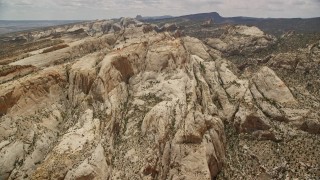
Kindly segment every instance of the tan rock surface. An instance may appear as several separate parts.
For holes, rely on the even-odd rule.
[[[207,45],[211,47],[227,54],[227,55],[242,54],[249,54],[267,47],[271,45],[275,42],[276,38],[272,36],[266,34],[258,28],[253,26],[253,27],[246,26],[242,25],[239,25],[235,26],[227,26],[226,28],[226,32],[219,38],[207,38],[205,41]]]
[[[58,30],[72,32],[83,29],[93,36],[80,41],[73,41],[74,46],[47,54],[48,58],[40,62],[35,59],[45,56],[40,54],[14,62],[14,64],[34,64],[40,68],[22,77],[3,82],[0,86],[0,179],[215,179],[245,179],[282,178],[284,171],[292,177],[302,178],[304,172],[311,179],[315,176],[319,163],[319,115],[316,110],[301,102],[282,79],[269,67],[265,66],[256,71],[240,75],[234,69],[230,61],[221,57],[221,52],[213,50],[198,39],[190,37],[177,37],[169,31],[158,33],[153,30],[145,31],[148,26],[127,17],[115,23],[111,21],[98,21],[90,27],[84,24]],[[229,30],[229,38],[248,37],[249,47],[253,37],[263,39],[268,36],[257,28],[241,26]],[[228,48],[230,42],[222,40],[210,40],[211,44],[225,42],[215,47]],[[311,144],[305,156],[298,147],[296,152],[291,152],[292,146],[302,147]],[[59,61],[50,55],[66,53],[67,60]],[[50,32],[43,32],[40,36],[50,35]],[[260,48],[267,44],[259,41]],[[306,168],[301,171],[299,163]]]

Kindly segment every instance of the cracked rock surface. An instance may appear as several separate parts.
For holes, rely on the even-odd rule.
[[[31,56],[28,61],[21,60],[7,67],[18,66],[10,77],[5,73],[6,81],[0,81],[0,179],[191,179],[282,179],[286,178],[315,179],[320,175],[319,167],[320,139],[319,96],[301,87],[304,95],[311,99],[313,103],[306,103],[304,99],[297,95],[297,91],[288,85],[273,68],[278,63],[287,64],[287,61],[277,61],[275,56],[266,64],[240,74],[234,70],[234,64],[226,58],[222,57],[222,53],[228,52],[233,53],[237,48],[240,53],[252,52],[252,48],[263,48],[274,43],[276,39],[264,33],[256,27],[237,26],[229,29],[222,39],[208,39],[205,43],[193,37],[176,37],[171,31],[158,32],[147,25],[125,17],[119,22],[98,22],[90,26],[76,25],[65,31],[78,30],[79,26],[92,36],[78,42],[71,42],[71,47],[64,49],[65,58],[56,59],[55,52],[49,52],[44,60],[28,73],[17,76],[13,74],[25,66],[29,68],[32,58],[40,58]],[[309,46],[314,58],[319,62],[319,47]]]

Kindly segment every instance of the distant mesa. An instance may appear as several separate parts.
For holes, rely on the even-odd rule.
[[[188,15],[180,16],[180,18],[183,18],[195,21],[200,21],[204,20],[213,19],[215,23],[220,23],[224,22],[225,18],[221,16],[220,15],[219,13],[215,12],[210,12],[212,13],[208,13],[192,14]]]
[[[159,16],[148,16],[144,17],[141,15],[137,15],[135,19],[138,20],[160,20],[165,19],[172,18],[174,17],[169,15]]]

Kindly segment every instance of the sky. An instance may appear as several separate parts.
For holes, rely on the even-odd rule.
[[[218,12],[222,17],[244,16],[269,18],[267,17],[288,18],[294,18],[298,17],[303,18],[316,17],[320,17],[320,0],[0,0],[0,20],[81,20],[104,19],[124,17],[134,17],[137,15],[148,16],[171,15],[175,16],[200,13],[209,12]]]

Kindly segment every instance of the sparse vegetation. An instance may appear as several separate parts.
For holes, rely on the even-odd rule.
[[[205,66],[201,61],[200,64],[200,68],[203,73],[207,72],[206,71]]]
[[[28,42],[10,42],[0,43],[0,64],[3,64],[18,60],[24,58],[19,56],[29,52],[48,47],[63,43],[64,41],[60,39],[51,40],[49,39],[42,39],[40,40]]]
[[[58,44],[60,45],[56,45],[52,47],[48,48],[42,51],[44,52],[41,53],[46,53],[54,51],[68,47],[70,46],[66,44]]]
[[[162,101],[162,99],[154,94],[152,93],[147,93],[149,94],[145,94],[142,98],[143,100],[151,103],[154,105],[157,104]]]

